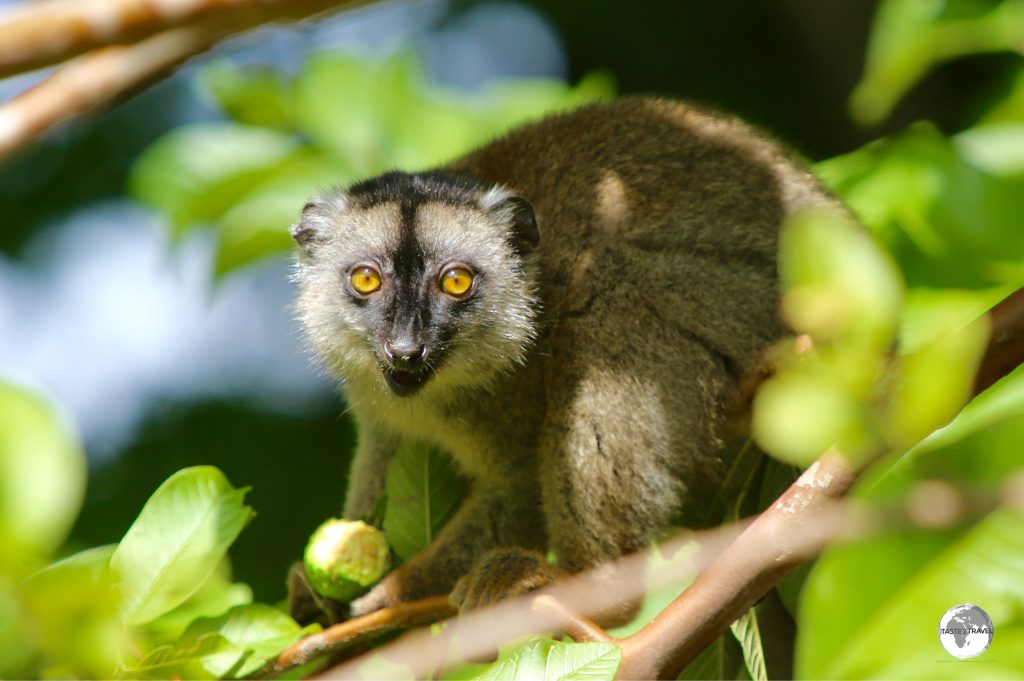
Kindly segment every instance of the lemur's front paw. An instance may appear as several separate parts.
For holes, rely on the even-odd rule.
[[[559,568],[548,563],[540,553],[516,547],[494,549],[480,558],[469,572],[459,580],[450,596],[453,603],[463,612],[490,606],[504,599],[532,591],[548,585],[564,573]]]
[[[390,573],[364,595],[350,602],[350,611],[352,618],[367,614],[386,607],[391,607],[408,598],[407,594],[408,588],[406,571],[401,567]]]

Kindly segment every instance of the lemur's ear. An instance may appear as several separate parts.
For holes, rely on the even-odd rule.
[[[509,216],[510,234],[510,242],[519,255],[525,255],[533,251],[539,243],[540,235],[536,217],[532,205],[524,198],[517,196],[512,196],[502,200],[493,210],[502,212]]]
[[[324,232],[330,212],[344,209],[347,198],[343,193],[339,192],[328,197],[322,196],[315,196],[303,207],[300,220],[290,230],[293,238],[306,255],[312,255],[319,243],[325,240]]]

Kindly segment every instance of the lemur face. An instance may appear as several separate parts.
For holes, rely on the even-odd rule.
[[[322,195],[309,204],[293,233],[302,248],[296,275],[301,291],[298,305],[301,319],[315,347],[332,371],[348,381],[374,379],[397,397],[412,397],[433,384],[453,388],[484,383],[521,360],[533,336],[535,308],[533,285],[524,262],[538,237],[530,204],[500,189],[485,188],[450,176],[391,173],[339,192]]]

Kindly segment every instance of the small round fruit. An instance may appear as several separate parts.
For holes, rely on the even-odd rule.
[[[350,601],[379,580],[387,571],[390,564],[390,550],[384,535],[380,530],[363,522],[343,519],[332,519],[323,523],[311,536],[304,553],[304,563],[307,576],[313,589],[319,594],[340,601]]]

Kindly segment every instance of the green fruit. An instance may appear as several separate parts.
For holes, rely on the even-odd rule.
[[[312,587],[318,594],[340,601],[349,601],[375,583],[387,572],[390,564],[390,549],[383,533],[378,529],[363,522],[343,519],[332,519],[323,523],[311,536],[304,553],[304,563],[307,576]]]

